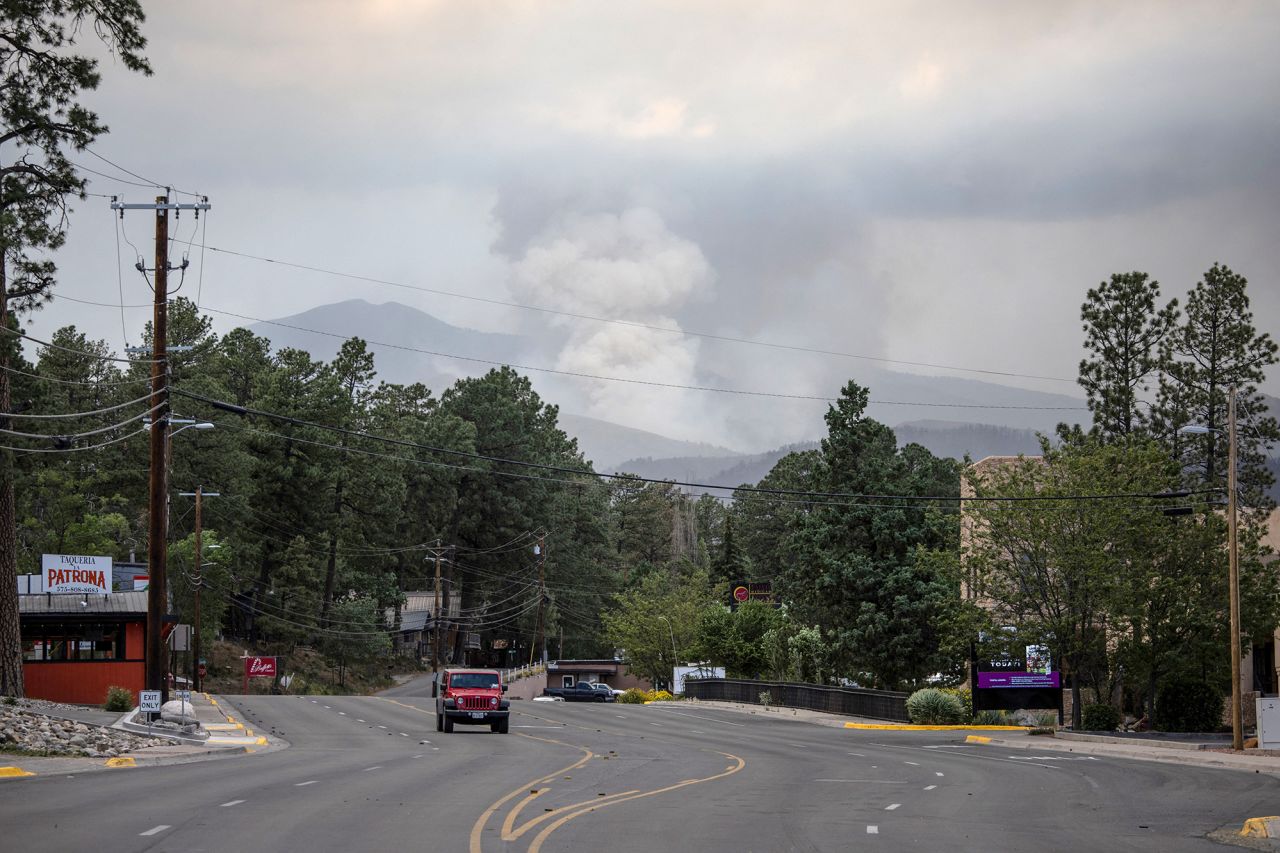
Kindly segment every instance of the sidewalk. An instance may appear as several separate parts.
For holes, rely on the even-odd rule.
[[[1216,742],[1199,743],[1193,740],[1146,740],[1060,732],[1055,735],[992,735],[982,748],[990,747],[1042,752],[1053,752],[1132,759],[1182,765],[1210,767],[1280,776],[1280,755],[1273,751],[1247,750],[1238,754]]]

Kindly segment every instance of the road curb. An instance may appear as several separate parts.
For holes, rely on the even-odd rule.
[[[34,773],[15,766],[4,766],[0,768],[0,778],[12,778],[34,776]]]
[[[1023,726],[963,724],[949,725],[888,724],[868,724],[847,722],[842,726],[847,729],[886,731],[1016,731],[1023,732],[1028,731],[1030,727]]]

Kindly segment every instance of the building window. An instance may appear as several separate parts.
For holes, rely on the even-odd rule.
[[[122,626],[116,625],[89,624],[85,625],[60,625],[28,626],[23,632],[24,661],[78,661],[123,660],[125,656],[123,638],[124,632]]]

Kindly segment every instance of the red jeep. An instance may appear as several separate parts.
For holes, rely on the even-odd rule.
[[[452,733],[454,724],[489,725],[492,732],[506,734],[509,730],[509,701],[501,696],[507,691],[507,685],[501,683],[501,675],[496,669],[447,669],[438,673],[432,683],[432,695],[436,701],[436,730]]]

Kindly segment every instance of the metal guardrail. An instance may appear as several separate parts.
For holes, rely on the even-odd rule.
[[[769,693],[768,705],[813,710],[845,715],[897,722],[910,722],[905,705],[909,693],[855,688],[830,687],[811,684],[737,679],[703,679],[685,678],[685,695],[693,698],[756,704],[761,704],[761,694]]]

